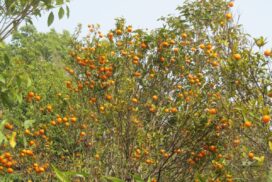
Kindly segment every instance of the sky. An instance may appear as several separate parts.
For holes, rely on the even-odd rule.
[[[159,27],[162,24],[156,20],[162,16],[165,16],[169,14],[175,14],[177,10],[175,10],[178,5],[182,5],[183,0],[71,0],[70,6],[70,17],[59,20],[56,19],[50,27],[47,27],[47,15],[44,16],[35,20],[34,23],[37,27],[39,31],[45,32],[50,30],[50,28],[54,28],[59,32],[65,29],[73,32],[78,24],[81,23],[87,29],[87,24],[95,24],[100,23],[102,32],[105,32],[114,27],[114,19],[117,17],[123,17],[127,19],[127,24],[131,24],[135,28],[146,28],[151,29]],[[234,14],[236,17],[240,16],[239,22],[243,25],[245,31],[255,37],[265,36],[272,46],[272,25],[271,21],[272,13],[271,6],[272,8],[272,0],[235,0]]]

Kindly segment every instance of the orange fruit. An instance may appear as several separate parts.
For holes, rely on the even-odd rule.
[[[109,34],[108,32],[108,39],[111,40],[112,40],[114,35],[113,34],[111,31]]]
[[[106,99],[110,101],[111,99],[112,101],[112,96],[110,95],[106,95]]]
[[[234,2],[232,1],[228,3],[228,7],[233,7],[234,6]]]
[[[187,38],[187,34],[186,33],[182,33],[181,36],[184,40],[185,39]]]
[[[28,93],[28,97],[30,97],[30,98],[34,97],[35,93],[34,95],[34,91],[33,93],[32,91]]]
[[[240,60],[241,59],[241,55],[237,53],[233,55],[233,58],[236,60]]]
[[[84,132],[80,132],[80,136],[82,137],[86,136],[86,133]]]
[[[37,95],[36,97],[35,95],[35,100],[38,101],[42,100],[41,99],[41,96]]]
[[[228,13],[225,15],[227,20],[231,20],[232,18],[232,14],[230,13]]]
[[[178,109],[174,107],[173,108],[172,107],[170,111],[173,113],[177,113],[178,111]]]
[[[209,113],[213,115],[217,114],[217,110],[218,109],[212,108],[208,110]]]
[[[76,117],[72,117],[70,118],[71,122],[75,123],[77,120],[77,118]]]
[[[132,26],[128,26],[127,30],[128,32],[132,32]]]
[[[205,45],[204,44],[200,44],[200,46],[198,46],[202,49],[205,49]]]
[[[216,150],[216,146],[212,145],[210,147],[209,145],[209,150],[213,152],[217,151]]]
[[[53,126],[57,125],[55,124],[57,123],[53,120],[49,123]]]
[[[138,103],[138,102],[137,98],[133,98],[130,100],[134,103]]]
[[[254,153],[253,152],[249,152],[248,155],[249,159],[253,159],[254,157]]]
[[[12,168],[8,168],[7,171],[7,173],[13,173],[13,169]]]
[[[147,48],[147,46],[144,42],[142,43],[141,44],[141,48],[143,49]]]
[[[140,77],[141,75],[141,73],[139,72],[135,72],[134,75],[136,77]]]
[[[251,127],[252,125],[253,124],[249,121],[245,121],[244,126],[247,127]]]
[[[9,123],[7,123],[4,125],[5,129],[12,130],[13,130],[13,125]]]
[[[116,31],[117,36],[118,35],[122,35],[122,30],[118,29]]]
[[[31,140],[29,143],[30,147],[31,146],[35,144],[35,141]]]
[[[44,167],[39,167],[38,171],[42,173],[43,172],[45,171]]]
[[[267,57],[271,56],[271,50],[268,50],[268,49],[264,51],[264,55]]]
[[[262,120],[265,124],[269,122],[270,122],[271,119],[269,115],[264,115],[262,118]]]
[[[44,129],[40,129],[39,132],[40,135],[42,135],[46,132],[45,131]]]
[[[159,100],[158,99],[158,96],[156,95],[155,95],[151,98],[155,101]]]

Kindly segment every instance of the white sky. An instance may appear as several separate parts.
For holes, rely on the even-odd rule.
[[[47,27],[47,17],[45,16],[34,21],[34,23],[37,27],[39,31],[47,31],[51,28],[55,28],[58,32],[66,29],[73,32],[78,23],[82,23],[86,28],[89,23],[93,24],[100,23],[102,31],[106,31],[114,27],[114,19],[117,17],[122,17],[126,18],[128,24],[132,24],[136,28],[146,28],[150,29],[158,27],[161,25],[157,20],[159,17],[176,13],[175,9],[177,6],[182,4],[183,0],[71,0],[70,6],[70,19],[56,20],[50,28]],[[254,37],[262,36],[267,37],[271,46],[272,38],[272,25],[271,21],[272,15],[272,0],[236,0],[234,9],[235,15],[240,15],[240,23],[243,24],[245,31],[252,35]]]

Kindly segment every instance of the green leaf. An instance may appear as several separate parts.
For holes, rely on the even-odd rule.
[[[10,64],[10,59],[8,55],[6,53],[4,56],[5,66],[11,65]]]
[[[272,142],[270,140],[269,142],[268,145],[269,143],[269,148],[272,153]]]
[[[64,172],[62,172],[59,170],[53,165],[51,165],[55,174],[56,174],[56,178],[57,177],[59,181],[64,182],[69,182],[70,181],[67,176],[66,176]]]
[[[27,87],[30,87],[32,84],[32,79],[31,81],[30,77],[27,76]]]
[[[5,79],[3,75],[0,75],[0,83],[1,81],[4,85],[5,83]]]
[[[32,127],[32,126],[35,122],[35,120],[27,120],[25,121],[24,122],[24,128],[27,129],[31,127]]]
[[[258,161],[258,165],[261,165],[259,166],[263,165],[263,164],[265,157],[263,156],[259,157],[254,157],[254,159]]]
[[[133,176],[133,177],[135,181],[136,182],[144,182],[144,181],[140,176],[136,175]]]
[[[70,182],[69,178],[70,180],[72,177],[73,176],[79,177],[85,179],[86,176],[87,178],[88,174],[84,173],[74,172],[66,171],[68,172],[63,172],[58,169],[53,165],[51,165],[53,169],[54,172],[59,180],[59,181],[64,182]]]
[[[111,181],[112,182],[126,182],[121,179],[114,177],[107,176],[105,177],[104,178]]]
[[[2,132],[1,130],[0,133],[0,144],[2,144],[2,142],[6,142],[7,140],[5,136]]]
[[[17,133],[16,132],[12,132],[12,134],[9,141],[11,147],[14,148],[15,148],[16,144],[17,144],[16,141],[16,137]]]
[[[53,12],[51,12],[48,17],[48,26],[50,26],[53,22],[54,20],[54,16]]]
[[[70,10],[68,6],[66,6],[66,16],[69,17],[70,15]]]
[[[16,94],[16,100],[17,100],[19,104],[21,104],[23,100],[23,98],[22,94]]]
[[[61,19],[62,19],[64,15],[65,12],[62,6],[59,10],[58,15],[60,20]]]
[[[56,5],[61,5],[65,2],[63,0],[56,0]]]
[[[75,176],[78,177],[85,179],[87,176],[88,178],[88,174],[79,172],[64,172],[65,175],[69,177]]]

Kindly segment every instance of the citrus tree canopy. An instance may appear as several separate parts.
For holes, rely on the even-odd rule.
[[[31,83],[18,88],[22,94],[21,101],[8,106],[2,105],[0,139],[2,150],[0,157],[2,179],[45,181],[58,180],[62,181],[165,182],[193,181],[198,182],[267,181],[271,180],[272,134],[270,125],[271,119],[271,55],[271,49],[264,50],[265,40],[261,38],[252,39],[234,19],[231,9],[235,2],[223,0],[196,0],[186,2],[177,8],[178,16],[171,15],[161,18],[163,27],[151,30],[134,29],[132,25],[127,25],[125,19],[117,17],[115,27],[103,34],[96,25],[88,25],[88,35],[80,39],[81,26],[77,29],[72,38],[66,34],[58,35],[53,32],[47,33],[57,39],[53,47],[65,51],[69,47],[69,58],[61,54],[58,60],[45,55],[49,62],[42,59],[34,61],[36,55],[44,55],[40,44],[36,44],[32,36],[24,36],[25,32],[43,38],[46,52],[50,55],[54,53],[47,42],[52,40],[38,33],[31,27],[22,28],[20,33],[16,33],[8,51],[13,55],[11,59],[22,72],[26,72]],[[30,53],[25,53],[22,44],[30,49]],[[6,83],[5,79],[0,79],[0,83]]]

